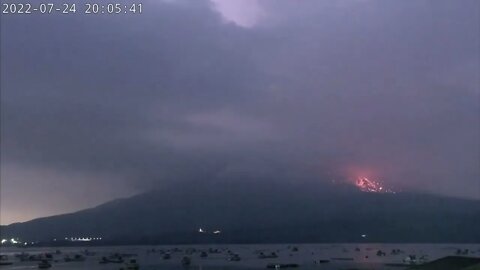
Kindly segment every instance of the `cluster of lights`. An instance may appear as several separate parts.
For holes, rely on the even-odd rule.
[[[355,183],[355,184],[360,190],[364,192],[385,193],[395,193],[393,190],[386,188],[380,183],[376,181],[368,179],[369,178],[363,177],[358,177]]]
[[[207,233],[207,231],[201,228],[199,228],[198,231],[200,233]],[[219,234],[222,232],[220,230],[216,230],[211,233],[215,234]]]
[[[1,244],[8,244],[6,243],[14,244],[18,244],[22,243],[17,239],[19,238],[15,239],[16,238],[12,238],[10,239],[3,239],[1,240]]]
[[[2,239],[2,245],[5,244],[9,243],[13,244],[17,244],[20,243],[16,240],[14,239],[16,238],[11,238],[13,239]]]
[[[69,237],[71,238],[65,237],[65,240],[75,242],[79,241],[80,242],[86,242],[102,240],[102,238],[100,237]]]
[[[84,242],[97,241],[102,240],[102,237],[69,237],[71,238],[65,237],[66,242],[67,241],[77,242]],[[17,239],[14,238],[10,239],[2,239],[0,243],[3,245],[4,244],[21,244],[28,245],[29,243],[20,241]],[[31,242],[30,244],[32,245],[36,243],[35,242]],[[53,239],[53,241],[57,241],[57,239]]]

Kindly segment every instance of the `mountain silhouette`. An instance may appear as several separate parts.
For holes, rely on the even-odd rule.
[[[348,185],[319,184],[293,184],[243,183],[233,183],[186,184],[160,189],[128,198],[115,200],[92,208],[73,213],[47,217],[0,227],[1,238],[17,238],[27,241],[48,241],[73,237],[102,237],[102,243],[119,244],[228,243],[328,242],[480,242],[480,201],[445,197],[437,195],[407,192],[397,193],[376,193],[362,192]]]

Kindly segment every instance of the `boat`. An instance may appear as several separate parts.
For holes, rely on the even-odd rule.
[[[186,256],[184,256],[181,261],[182,266],[189,266],[191,265],[191,261],[190,257]]]
[[[187,248],[185,251],[185,252],[187,255],[191,255],[196,252],[196,249],[194,248]]]
[[[125,268],[123,269],[128,270],[138,270],[140,268],[139,265],[135,259],[131,259],[130,261],[125,264]]]
[[[381,250],[378,250],[376,254],[378,256],[386,256],[386,253]]]
[[[407,264],[408,265],[413,265],[422,264],[426,262],[427,260],[426,256],[422,256],[419,258],[418,259],[416,255],[409,255],[403,259],[403,263]]]
[[[102,257],[99,263],[101,264],[114,263],[123,263],[124,261],[122,257],[118,255],[112,255],[108,257]]]
[[[67,262],[80,262],[85,261],[85,257],[79,254],[76,254],[72,257],[68,256],[70,255],[65,256],[64,261]]]
[[[212,254],[218,254],[222,252],[216,248],[209,248],[208,252]]]
[[[54,257],[53,259],[53,254],[49,253],[45,253],[42,258],[49,261],[53,261]]]
[[[267,267],[265,268],[271,268],[269,269],[275,268],[273,269],[286,268],[296,268],[300,266],[297,264],[293,264],[293,263],[291,264],[267,264]]]
[[[258,256],[259,259],[275,258],[279,257],[278,256],[275,252],[273,252],[269,254],[265,254],[264,252],[260,252],[260,254]]]
[[[470,253],[469,249],[463,249],[465,250],[457,249],[456,254],[457,255],[468,255]]]
[[[12,265],[14,263],[10,261],[9,260],[9,259],[7,255],[0,255],[0,266]]]
[[[172,259],[171,258],[171,254],[170,253],[166,253],[163,255],[163,259],[166,260]]]
[[[397,255],[403,253],[400,249],[391,249],[393,250],[389,253],[392,255]]]
[[[121,254],[118,255],[124,258],[126,258],[137,257],[138,255],[139,254],[132,253],[123,253]]]
[[[408,255],[407,257],[403,259],[403,263],[407,264],[408,265],[414,265],[426,263],[428,260],[427,256],[424,255],[419,257],[418,259],[416,255]]]
[[[41,269],[47,269],[52,267],[52,266],[47,260],[43,260],[38,264],[38,268]]]
[[[344,261],[351,261],[355,260],[353,258],[345,257],[334,257],[336,258],[331,258],[331,260]]]
[[[240,261],[241,259],[239,255],[237,254],[232,254],[229,258],[228,260],[231,261]]]

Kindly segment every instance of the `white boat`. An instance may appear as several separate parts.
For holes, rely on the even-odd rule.
[[[412,265],[423,264],[427,262],[428,262],[428,257],[425,255],[423,255],[418,258],[417,257],[416,255],[410,255],[403,259],[403,263],[404,263],[408,265]]]

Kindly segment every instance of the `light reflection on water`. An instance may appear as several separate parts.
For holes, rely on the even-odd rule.
[[[405,267],[388,267],[384,263],[401,263],[407,255],[426,256],[430,261],[449,255],[454,255],[458,249],[470,251],[468,256],[480,257],[480,244],[291,244],[276,244],[274,245],[211,245],[171,246],[128,246],[88,247],[89,251],[97,253],[93,256],[86,256],[86,262],[63,262],[63,258],[67,254],[81,253],[86,247],[44,248],[6,248],[0,249],[0,253],[8,255],[13,262],[15,254],[26,252],[30,254],[49,253],[54,253],[57,249],[63,252],[59,255],[55,255],[52,269],[67,270],[118,270],[125,266],[121,264],[99,264],[100,258],[113,253],[133,253],[139,255],[134,258],[139,262],[141,270],[167,269],[176,270],[186,270],[179,261],[185,256],[184,252],[172,252],[171,260],[163,260],[161,255],[158,251],[162,250],[166,251],[178,247],[184,250],[188,248],[194,248],[198,250],[207,250],[211,248],[217,248],[223,251],[219,254],[208,254],[208,258],[200,258],[199,252],[189,255],[192,259],[192,264],[187,270],[259,269],[264,269],[268,263],[292,263],[299,264],[302,269],[398,269],[405,269]],[[15,259],[15,263],[10,266],[1,266],[2,270],[38,269],[36,262],[21,262]],[[274,252],[278,253],[278,258],[272,259],[259,259],[255,251],[263,250],[267,253]],[[242,261],[236,262],[228,261],[227,249],[240,255]],[[328,259],[330,263],[318,265],[314,263],[320,259]],[[393,249],[401,249],[403,253],[394,255],[390,254]],[[377,256],[378,249],[384,251],[387,256]],[[351,258],[351,261],[333,260],[331,258]],[[296,253],[288,246],[295,246],[299,249]],[[146,252],[154,248],[157,252]]]

